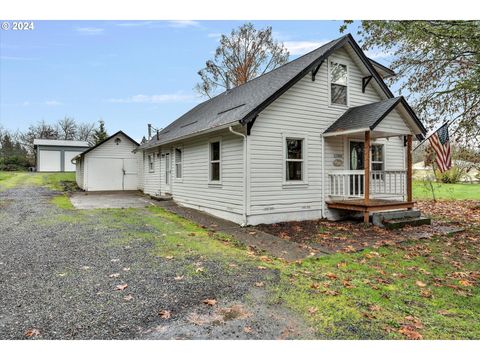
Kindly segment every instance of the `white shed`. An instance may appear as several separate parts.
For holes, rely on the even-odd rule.
[[[133,152],[138,146],[138,143],[122,131],[119,131],[102,142],[78,155],[73,160],[76,165],[76,180],[79,187],[86,191],[105,191],[134,190],[138,190],[138,164],[137,159],[138,155]]]
[[[88,142],[84,141],[61,140],[39,139],[34,139],[34,147],[36,151],[36,167],[38,172],[71,172],[75,171],[75,165],[70,161],[76,156],[89,148]]]

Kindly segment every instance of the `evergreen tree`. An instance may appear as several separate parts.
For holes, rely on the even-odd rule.
[[[105,123],[103,120],[99,120],[99,127],[96,129],[94,131],[93,137],[95,145],[103,141],[109,137],[105,128]]]

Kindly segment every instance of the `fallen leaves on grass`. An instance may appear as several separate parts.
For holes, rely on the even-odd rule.
[[[182,276],[175,276],[174,279],[176,281],[180,281],[184,279],[184,278],[183,274]]]
[[[215,299],[207,299],[203,300],[203,303],[209,306],[213,306],[217,304],[217,300]]]
[[[160,310],[158,314],[162,319],[169,319],[171,316],[171,312],[167,310]]]
[[[316,307],[310,307],[309,309],[308,307],[308,312],[312,315],[316,313],[318,310],[318,308]]]
[[[417,280],[416,283],[417,286],[422,287],[426,287],[427,285],[423,282],[419,280]]]
[[[165,259],[170,260],[174,259],[174,256],[168,255],[170,256],[165,256]]]
[[[116,278],[120,276],[120,274],[118,273],[112,273],[114,274],[110,274],[109,277],[112,278]]]
[[[253,331],[251,327],[247,326],[245,326],[243,330],[245,333],[252,333],[252,331]]]
[[[417,331],[410,326],[406,325],[403,325],[398,331],[399,333],[403,335],[410,340],[419,340],[423,339],[423,336]]]
[[[427,289],[422,289],[421,292],[421,296],[425,298],[433,298],[433,295],[431,291]]]
[[[129,301],[133,299],[133,296],[130,294],[128,294],[128,295],[124,297],[125,302],[126,301]]]
[[[196,273],[199,273],[204,272],[204,268],[202,267],[197,267],[195,270]]]
[[[31,328],[26,331],[24,335],[27,337],[33,337],[38,336],[40,335],[40,331],[39,330],[35,328]]]
[[[256,282],[255,285],[257,287],[264,287],[264,283],[262,282]]]
[[[460,280],[459,279],[459,284],[466,287],[471,287],[475,284],[474,283],[468,280],[464,279]]]
[[[332,279],[336,279],[338,278],[336,274],[329,272],[328,271],[325,275],[327,278]]]
[[[128,287],[128,284],[121,284],[116,286],[116,290],[121,291],[122,291]]]
[[[339,295],[339,292],[334,290],[330,290],[328,289],[321,292],[323,293],[330,296],[335,296]]]
[[[257,269],[261,270],[265,270],[268,268],[264,266],[257,266]]]

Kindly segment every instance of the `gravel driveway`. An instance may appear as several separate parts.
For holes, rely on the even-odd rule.
[[[254,286],[260,282],[275,282],[278,275],[270,271],[260,271],[252,265],[239,264],[235,271],[225,272],[224,266],[209,258],[189,258],[168,260],[152,254],[149,242],[136,241],[130,244],[115,243],[115,239],[126,236],[131,225],[119,221],[108,227],[96,213],[83,210],[81,220],[76,221],[77,210],[62,210],[51,203],[51,198],[61,193],[38,187],[23,187],[0,192],[0,339],[24,339],[28,330],[35,329],[36,339],[174,339],[301,338],[310,337],[310,331],[297,316],[279,305],[269,303],[266,288]],[[197,262],[207,270],[203,276],[186,276],[179,280],[189,266]],[[203,305],[203,300],[213,298],[219,301],[215,306]],[[116,290],[117,285],[128,284],[124,290]],[[168,309],[163,318],[158,313]],[[145,232],[154,231],[146,226]]]

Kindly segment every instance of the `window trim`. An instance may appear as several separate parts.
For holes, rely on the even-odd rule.
[[[183,164],[184,160],[184,147],[181,145],[177,145],[179,146],[175,146],[173,150],[174,157],[175,173],[174,180],[178,182],[182,182],[183,180],[184,172],[184,168]],[[181,151],[181,161],[179,162],[177,162],[177,158],[176,153],[177,149]],[[177,165],[180,164],[181,171],[181,175],[182,176],[178,177],[177,170]]]
[[[304,186],[308,185],[308,134],[304,133],[282,133],[282,146],[283,150],[282,165],[282,186],[287,187]],[[287,180],[286,175],[287,162],[292,160],[287,160],[288,152],[286,143],[287,139],[293,139],[302,140],[302,160],[303,164],[302,169],[302,180]]]
[[[378,163],[382,164],[382,169],[380,170],[373,170],[373,165],[372,167],[372,171],[385,171],[385,144],[381,143],[372,143],[371,146],[378,146],[382,148],[382,161],[374,161],[373,158],[373,154],[371,154],[371,160],[370,162],[372,166],[374,163],[378,164]]]
[[[349,107],[350,105],[350,95],[349,97],[350,89],[350,72],[348,64],[347,64],[339,59],[335,58],[329,58],[328,60],[328,64],[327,68],[328,72],[328,103],[330,107],[335,107],[344,109]],[[338,64],[343,65],[346,67],[347,77],[347,93],[346,95],[347,99],[346,104],[342,104],[334,103],[332,101],[331,87],[332,83],[331,74],[332,67],[331,62]]]
[[[155,158],[155,153],[149,153],[151,154],[147,154],[148,165],[149,173],[154,173],[155,171],[155,164],[154,166]]]
[[[363,139],[357,138],[348,138],[348,142],[345,142],[344,149],[344,153],[346,154],[345,159],[348,161],[344,161],[344,168],[345,170],[349,170],[350,166],[351,157],[350,150],[350,143],[353,142],[360,142],[364,143],[366,141],[362,138]],[[373,141],[371,142],[371,146],[382,146],[383,156],[383,169],[380,171],[386,171],[387,162],[386,161],[386,143],[382,141]],[[372,169],[372,154],[370,154],[370,171],[375,171],[373,170]]]
[[[222,151],[222,137],[218,137],[216,138],[209,139],[208,146],[208,184],[213,185],[221,185],[223,180],[222,171],[223,166],[222,165],[223,160]],[[218,161],[219,165],[219,180],[212,180],[212,164],[213,162],[217,163]],[[218,142],[219,144],[219,160],[212,160],[212,144]]]

